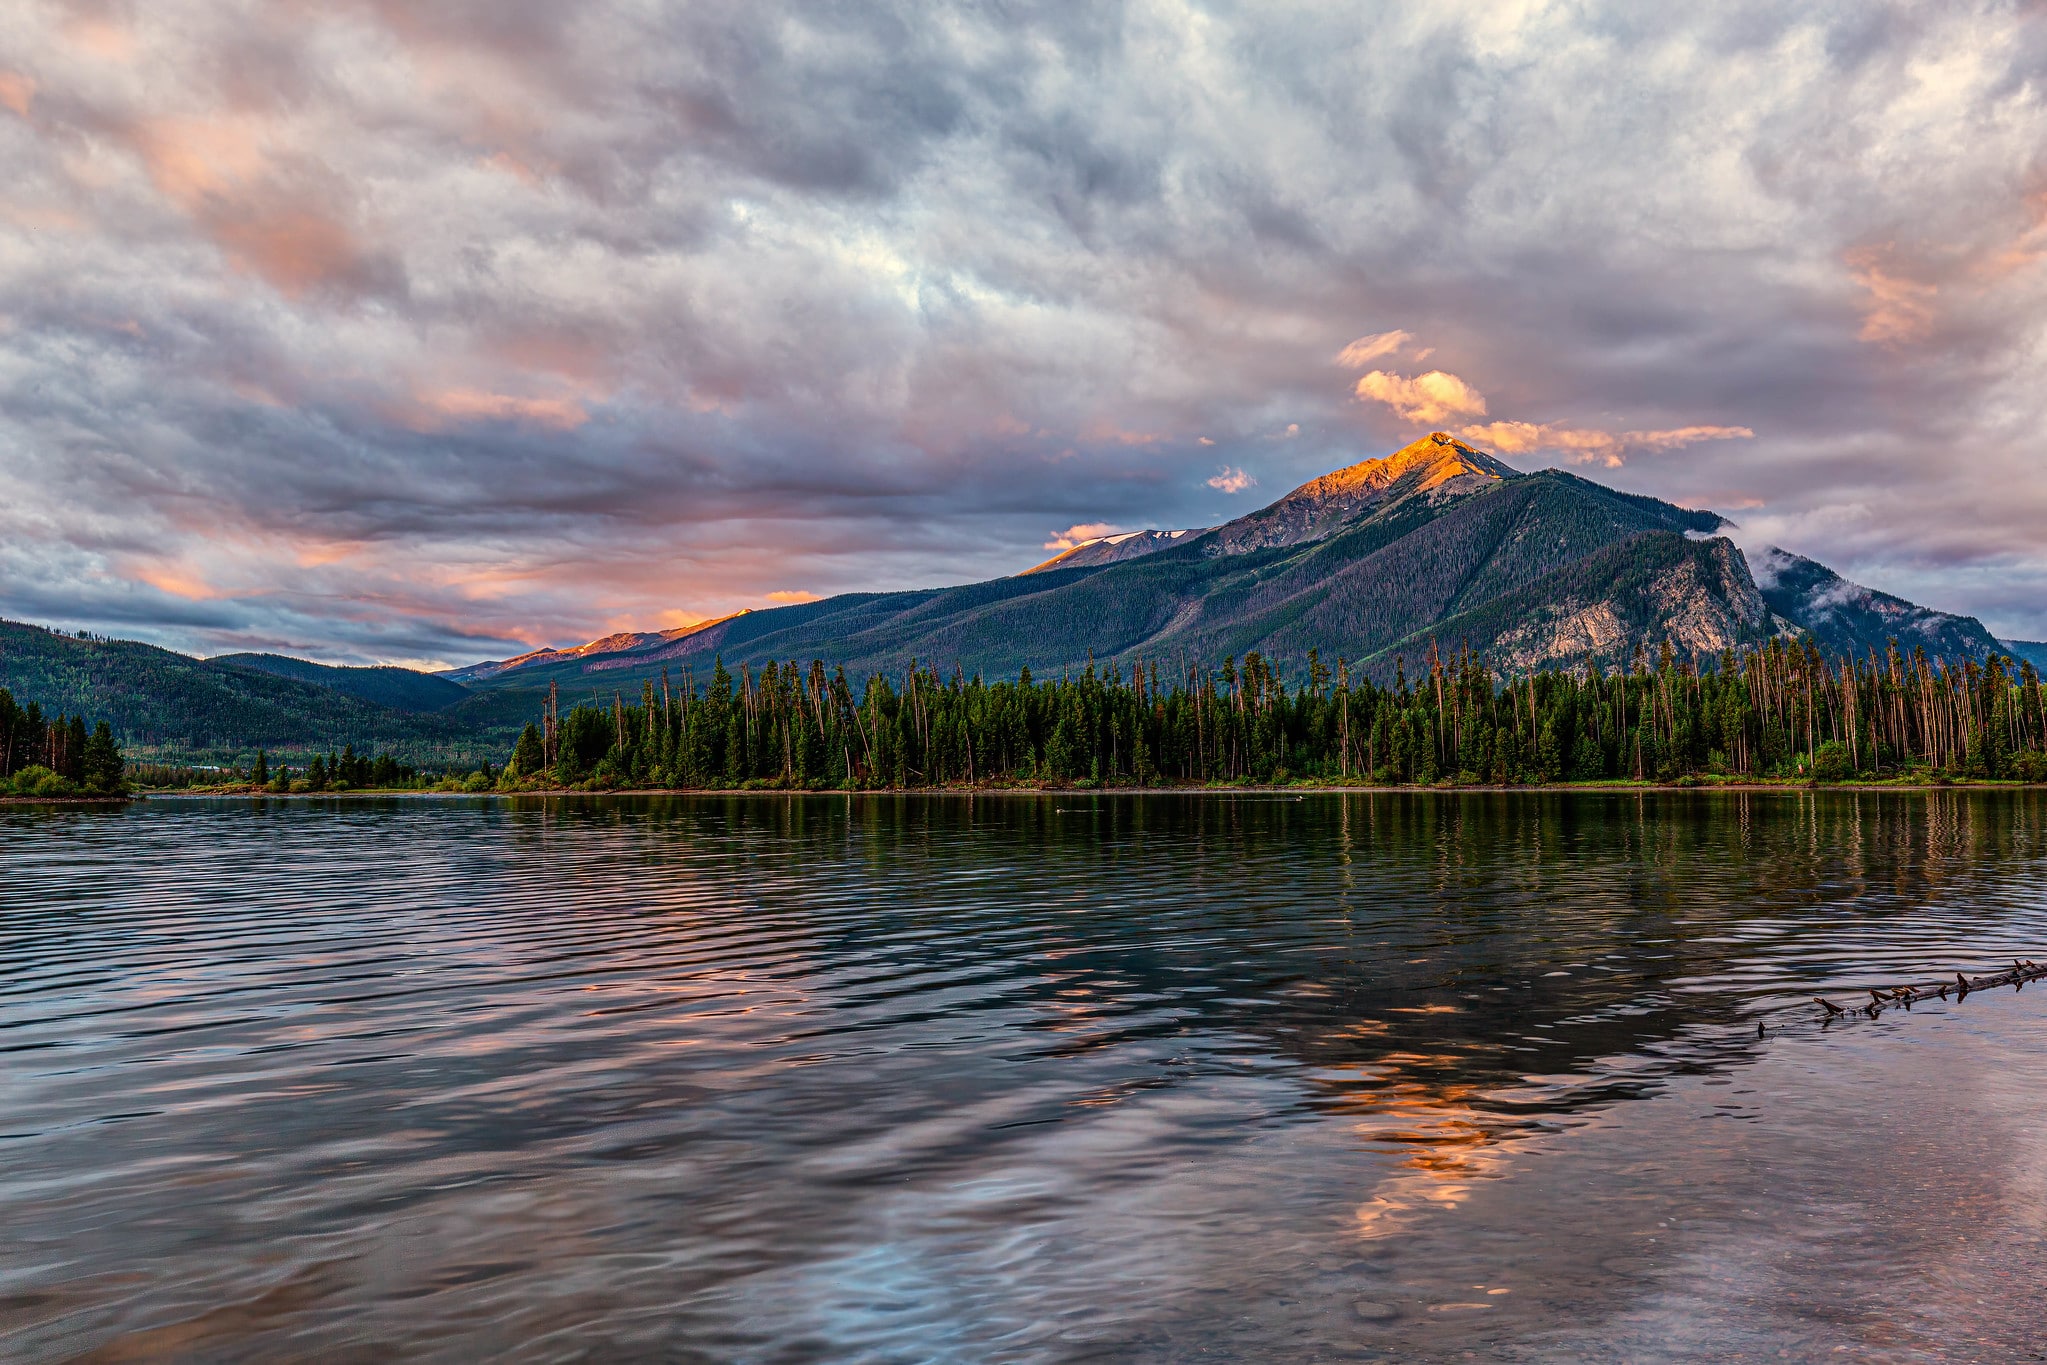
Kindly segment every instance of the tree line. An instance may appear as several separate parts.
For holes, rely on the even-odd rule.
[[[1930,660],[1922,650],[1829,660],[1813,643],[1781,639],[1704,658],[1639,648],[1630,664],[1498,673],[1470,651],[1396,660],[1392,686],[1377,685],[1341,657],[1331,669],[1314,650],[1296,679],[1256,651],[1213,668],[1173,667],[1146,658],[994,683],[913,663],[894,677],[876,672],[858,686],[821,662],[752,665],[644,682],[638,699],[578,704],[565,715],[553,687],[539,719],[524,727],[500,786],[858,789],[1020,784],[1148,786],[1320,781],[1407,784],[1730,778],[1835,780],[1896,775],[2047,780],[2047,717],[2038,670],[2000,655],[1954,663]]]
[[[45,715],[36,701],[18,706],[10,690],[0,687],[0,793],[30,796],[112,795],[124,791],[124,760],[109,723],[103,720],[89,727],[84,715]]]

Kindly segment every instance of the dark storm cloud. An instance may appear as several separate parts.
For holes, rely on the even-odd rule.
[[[1255,5],[357,3],[315,7],[192,0],[149,7],[26,5],[0,33],[0,151],[12,185],[0,212],[0,612],[214,648],[290,648],[338,659],[452,660],[714,615],[784,594],[957,581],[1021,568],[1069,526],[1205,524],[1439,424],[1481,432],[1525,464],[1577,460],[1619,485],[1706,505],[1861,579],[2035,638],[2045,633],[2047,477],[2037,461],[2047,209],[2042,21],[2012,6]],[[1359,366],[1333,363],[1354,337],[1408,334]]]

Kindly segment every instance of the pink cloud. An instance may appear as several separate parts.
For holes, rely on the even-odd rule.
[[[1896,272],[1889,245],[1860,248],[1845,253],[1852,279],[1870,294],[1858,339],[1878,344],[1897,345],[1918,339],[1931,329],[1934,319],[1933,300],[1939,288]]]
[[[1121,533],[1121,528],[1111,523],[1088,523],[1074,525],[1061,532],[1055,533],[1052,538],[1045,542],[1042,548],[1062,551],[1071,549],[1082,543]]]
[[[439,426],[434,417],[457,420],[516,421],[563,431],[575,429],[588,421],[588,414],[577,400],[565,398],[526,398],[475,389],[454,389],[416,395],[415,401],[428,417],[427,430]]]
[[[16,72],[0,70],[0,107],[4,107],[23,118],[28,117],[37,88],[37,82],[32,78]]]
[[[1753,438],[1754,432],[1748,427],[1697,425],[1661,430],[1642,430],[1614,433],[1603,430],[1514,421],[1496,421],[1488,424],[1465,426],[1459,433],[1463,438],[1508,455],[1547,451],[1564,452],[1575,464],[1598,462],[1609,468],[1621,467],[1629,453],[1668,451],[1704,441]]]

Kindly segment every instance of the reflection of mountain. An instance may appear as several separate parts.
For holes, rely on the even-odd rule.
[[[1924,907],[1935,894],[1966,904],[1972,879],[2034,853],[2013,796],[1714,796],[1676,794],[1579,797],[1376,795],[1298,801],[1214,798],[824,801],[680,803],[664,808],[730,822],[774,847],[813,849],[820,869],[844,851],[918,850],[887,873],[918,892],[849,917],[829,895],[810,911],[768,896],[762,914],[799,917],[822,958],[857,961],[871,986],[849,991],[830,1011],[857,1021],[914,999],[911,980],[944,981],[962,1033],[1005,1027],[1035,1041],[1014,1060],[1084,1059],[1120,1050],[1156,1058],[1156,1071],[1128,1094],[1217,1069],[1296,1084],[1304,1109],[1351,1120],[1360,1138],[1403,1153],[1426,1201],[1455,1198],[1505,1141],[1659,1089],[1670,1075],[1721,1069],[1754,1055],[1756,1007],[1802,1003],[1814,990],[1900,979],[1953,959],[1995,959],[2001,924],[1973,917],[1939,940]],[[992,903],[975,883],[992,866],[1030,870]],[[1818,887],[1856,903],[1852,922],[1814,901]]]

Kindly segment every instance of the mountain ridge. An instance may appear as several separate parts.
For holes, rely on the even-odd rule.
[[[1070,553],[1005,579],[904,592],[854,593],[713,622],[682,639],[614,652],[588,664],[554,658],[524,668],[506,684],[598,683],[611,688],[658,676],[664,666],[823,658],[859,673],[898,668],[914,657],[1002,676],[1136,654],[1211,662],[1256,650],[1278,661],[1346,656],[1368,674],[1390,674],[1397,654],[1426,640],[1469,645],[1502,669],[1589,655],[1613,662],[1667,639],[1686,652],[1711,653],[1775,633],[1812,633],[1799,616],[1815,620],[1822,640],[1862,650],[1873,627],[1900,617],[1882,612],[1825,621],[1809,596],[1768,601],[1720,514],[1626,493],[1562,470],[1515,471],[1490,454],[1440,432],[1304,483],[1266,507],[1193,534],[1138,533],[1113,541],[1093,559]],[[1971,642],[1994,648],[1978,623],[1887,598],[1934,626],[1934,652],[1960,655]]]

